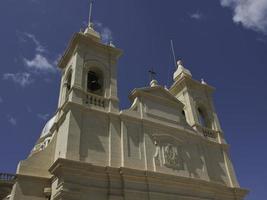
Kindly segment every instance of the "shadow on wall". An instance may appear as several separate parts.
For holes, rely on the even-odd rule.
[[[108,149],[109,145],[108,143],[109,141],[108,136],[109,138],[108,129],[108,120],[106,115],[97,114],[91,113],[83,113],[82,116],[82,124],[78,124],[81,132],[80,141],[80,155],[81,161],[93,161],[95,157],[97,161],[102,159],[105,163],[108,156]],[[99,155],[98,157],[96,156]]]
[[[177,138],[172,135],[168,134],[164,134],[160,135],[150,135],[150,139],[156,143],[155,148],[157,152],[153,155],[155,160],[156,171],[161,172],[171,172],[177,175],[188,176],[194,178],[203,178],[208,175],[211,181],[217,182],[222,184],[229,185],[229,181],[226,173],[224,168],[225,164],[223,155],[219,147],[210,145],[206,146],[202,143],[186,141],[184,138]],[[173,149],[170,151],[171,147]],[[207,168],[207,171],[204,169]]]
[[[205,158],[207,165],[208,174],[211,180],[215,182],[223,183],[224,184],[229,185],[229,181],[227,177],[226,170],[224,167],[225,166],[223,154],[220,148],[218,146],[218,148],[211,146],[207,146],[209,147],[205,147]]]

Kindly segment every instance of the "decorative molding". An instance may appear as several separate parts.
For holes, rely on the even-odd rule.
[[[184,170],[184,162],[182,158],[181,149],[178,145],[166,144],[166,145],[162,147],[163,155],[163,164],[167,167],[176,170]]]
[[[173,138],[172,136],[166,135],[155,135],[153,137],[154,139],[154,143],[156,147],[156,151],[154,155],[154,171],[157,171],[157,166],[163,167],[164,166],[171,169],[179,171],[180,170],[185,170],[185,163],[182,154],[182,150],[181,145],[178,144],[183,142],[181,140],[177,138]]]

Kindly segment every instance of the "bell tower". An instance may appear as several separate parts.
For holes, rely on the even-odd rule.
[[[62,71],[61,90],[59,100],[59,108],[63,107],[69,102],[91,107],[97,107],[109,111],[118,111],[118,106],[119,102],[117,96],[117,68],[116,66],[117,60],[121,54],[121,51],[113,46],[102,44],[99,33],[94,30],[91,24],[83,34],[82,32],[74,34],[74,35],[65,53],[59,63],[59,67]]]
[[[88,26],[84,32],[75,33],[68,46],[58,65],[62,73],[60,92],[57,115],[58,131],[58,135],[55,153],[55,160],[58,158],[95,163],[101,165],[108,165],[110,153],[108,147],[108,140],[110,132],[110,127],[113,119],[108,115],[115,115],[119,113],[119,100],[117,94],[117,60],[123,52],[112,44],[104,44],[101,40],[101,35],[95,30],[91,21],[92,2],[90,5],[90,14]],[[103,148],[101,140],[107,141],[107,145]]]
[[[98,32],[94,30],[94,26],[91,21],[91,17],[93,1],[91,0],[88,26],[84,32],[75,33],[68,46],[58,65],[62,72],[61,87],[59,102],[59,108],[63,108],[66,103],[70,102],[93,108],[98,108],[107,111],[112,111],[117,112],[119,101],[117,95],[117,59],[121,56],[122,51],[118,49],[111,43],[108,45],[101,43],[101,36]]]
[[[213,102],[212,95],[215,89],[214,87],[210,86],[202,79],[201,82],[194,80],[190,71],[184,67],[182,61],[179,60],[177,63],[177,69],[174,74],[173,77],[174,82],[169,91],[179,100],[185,105],[183,114],[184,114],[186,118],[189,125],[196,130],[201,133],[205,136],[211,138],[217,138],[217,134],[219,134],[218,140],[224,143],[222,135],[222,131]]]

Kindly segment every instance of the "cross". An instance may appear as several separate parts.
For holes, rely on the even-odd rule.
[[[150,75],[150,81],[154,80],[157,73],[153,70],[153,67],[152,69],[148,71]]]
[[[90,0],[90,4],[89,13],[89,18],[88,25],[90,28],[91,24],[92,13],[92,9],[94,1],[94,0]]]

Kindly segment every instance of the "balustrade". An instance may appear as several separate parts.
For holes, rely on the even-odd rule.
[[[14,181],[16,177],[15,175],[6,173],[0,173],[0,181]]]
[[[92,105],[100,107],[105,108],[105,99],[103,97],[91,94],[88,94],[86,95],[85,104],[90,105]]]
[[[202,131],[204,136],[206,137],[215,138],[217,137],[217,131],[214,131],[214,130],[203,127],[202,126]]]

